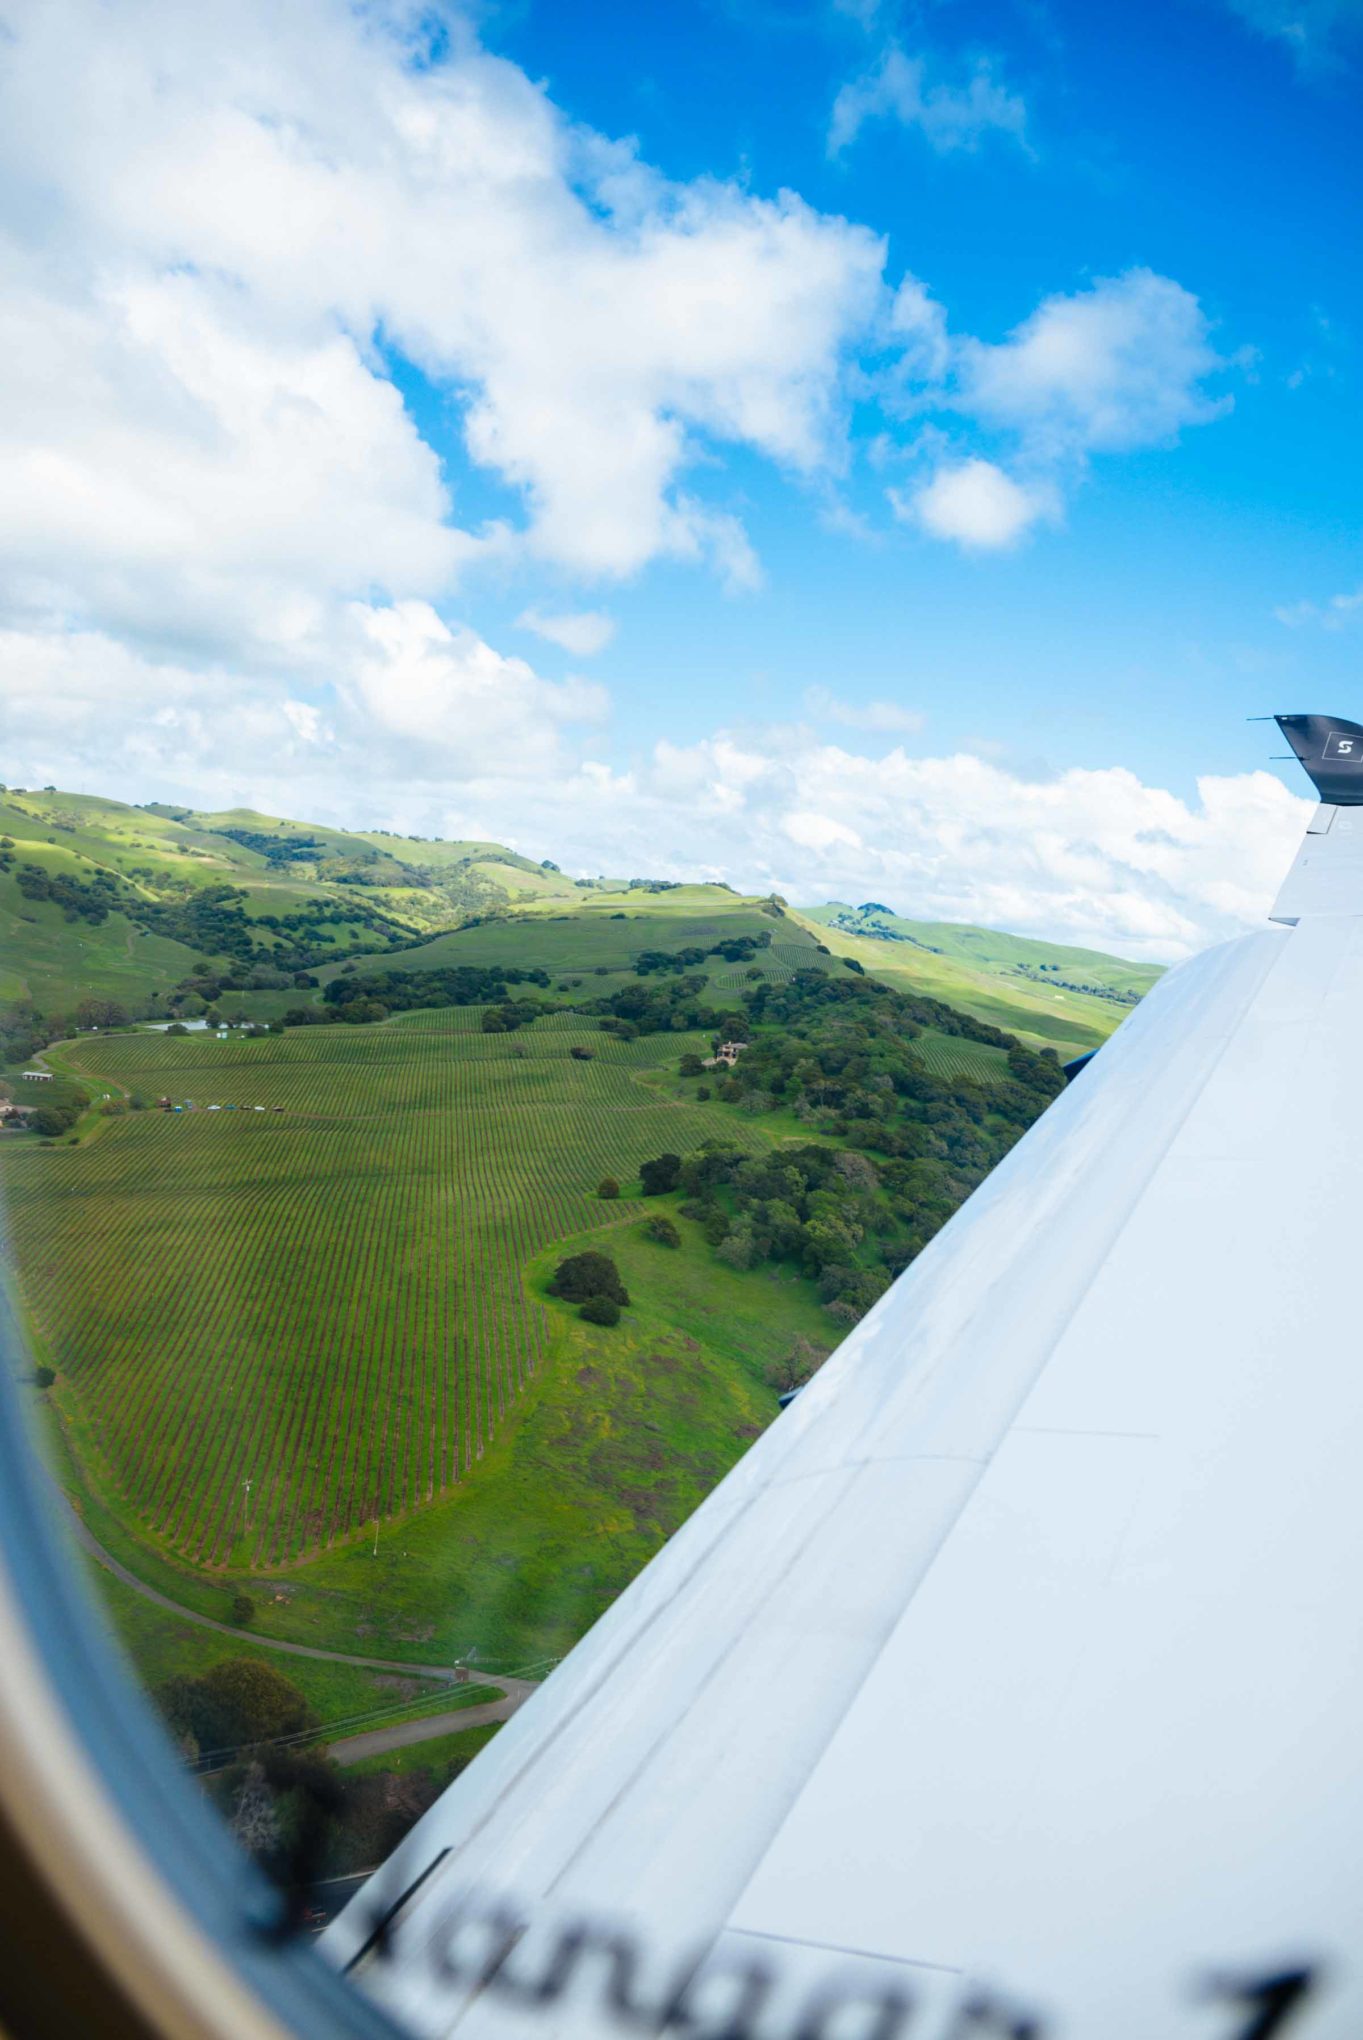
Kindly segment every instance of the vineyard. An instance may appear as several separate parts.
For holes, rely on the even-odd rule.
[[[914,1049],[931,1075],[947,1083],[961,1076],[982,1084],[1001,1081],[1008,1076],[1007,1051],[961,1037],[942,1033],[930,1028],[924,1030],[914,1043]]]
[[[446,1493],[481,1455],[541,1360],[547,1320],[522,1283],[526,1261],[556,1239],[609,1223],[632,1208],[595,1197],[604,1174],[627,1183],[641,1160],[667,1147],[684,1152],[716,1133],[760,1147],[766,1136],[705,1104],[669,1102],[635,1078],[704,1041],[678,1034],[619,1042],[562,1013],[508,1035],[483,1035],[476,1011],[418,1012],[380,1028],[316,1027],[256,1039],[133,1035],[86,1041],[70,1053],[73,1067],[182,1109],[132,1111],[78,1146],[25,1146],[6,1161],[10,1221],[25,1300],[50,1359],[77,1393],[85,1451],[96,1454],[133,1520],[190,1561],[267,1567],[316,1552],[373,1521]]]

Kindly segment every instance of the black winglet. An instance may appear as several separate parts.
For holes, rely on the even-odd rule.
[[[1363,805],[1363,727],[1354,722],[1318,714],[1279,714],[1275,718],[1294,754],[1307,773],[1323,803],[1340,806]]]

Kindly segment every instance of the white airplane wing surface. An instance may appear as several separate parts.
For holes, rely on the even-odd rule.
[[[1068,2040],[1355,2040],[1363,2031],[1363,1043],[1363,809],[1333,785],[1267,927],[1171,971],[477,1762],[454,1784],[331,1929],[325,1946],[418,2035],[521,2036],[672,2032],[755,2040],[926,2040],[1063,2035]]]

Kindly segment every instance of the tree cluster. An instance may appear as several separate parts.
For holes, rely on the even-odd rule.
[[[323,994],[327,1020],[370,1020],[386,1018],[391,1012],[484,1004],[501,1015],[498,1024],[491,1026],[484,1020],[485,1031],[511,1031],[550,1008],[530,1001],[508,1002],[508,988],[525,983],[549,988],[549,974],[540,968],[492,967],[462,963],[431,970],[407,972],[392,969],[339,975],[328,984]]]

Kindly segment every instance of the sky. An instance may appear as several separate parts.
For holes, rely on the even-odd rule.
[[[1359,149],[1363,0],[938,0],[662,0],[655,6],[540,0],[476,7],[383,0],[0,0],[0,770],[9,781],[502,842],[578,874],[718,878],[806,903],[836,897],[1171,960],[1261,921],[1306,820],[1305,783],[1262,716],[1281,709],[1362,717]]]

